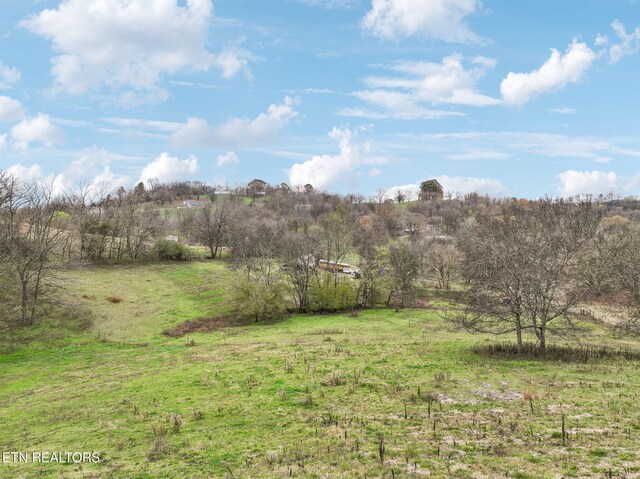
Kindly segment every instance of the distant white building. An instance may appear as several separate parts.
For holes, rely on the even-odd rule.
[[[184,200],[180,205],[179,203],[178,208],[205,208],[204,204],[198,201],[188,199],[190,200]]]
[[[169,235],[165,237],[162,239],[165,241],[179,242],[179,238],[177,236],[173,235]]]

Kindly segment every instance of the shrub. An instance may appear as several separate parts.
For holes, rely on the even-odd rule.
[[[336,283],[333,273],[326,273],[320,277],[319,281],[312,286],[310,297],[310,310],[317,312],[331,312],[348,309],[352,308],[356,303],[357,297],[357,290],[354,282],[345,278],[339,278]]]
[[[160,240],[155,243],[154,250],[159,260],[188,260],[190,256],[190,249],[185,245],[175,241]]]
[[[265,284],[262,282],[238,277],[232,295],[232,301],[236,311],[243,316],[252,318],[256,321],[261,321],[281,317],[285,312],[285,290],[284,285],[280,282]]]

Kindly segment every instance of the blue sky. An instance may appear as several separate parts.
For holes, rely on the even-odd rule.
[[[414,191],[420,181],[436,176],[450,193],[477,191],[499,196],[573,195],[582,193],[632,195],[640,193],[640,139],[637,113],[640,109],[640,4],[630,0],[535,1],[448,0],[4,0],[0,17],[0,167],[24,179],[43,178],[64,190],[89,181],[112,188],[154,178],[164,181],[195,179],[211,183],[236,185],[258,177],[271,183],[310,184],[327,191],[373,193],[380,189]]]

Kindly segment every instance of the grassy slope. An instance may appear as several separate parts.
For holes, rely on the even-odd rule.
[[[612,361],[586,365],[485,359],[470,352],[468,347],[484,339],[448,330],[435,309],[400,313],[383,310],[365,312],[355,319],[346,315],[294,317],[280,323],[233,328],[221,332],[193,335],[196,345],[187,347],[185,339],[166,338],[159,332],[180,320],[207,315],[224,308],[225,269],[217,263],[201,263],[87,270],[76,274],[77,296],[96,311],[94,332],[58,334],[44,342],[36,341],[0,358],[0,450],[102,451],[104,459],[100,464],[83,466],[0,464],[0,477],[97,477],[105,478],[208,477],[392,477],[427,477],[499,478],[604,477],[607,472],[637,474],[639,462],[640,411],[637,407],[640,379],[638,363]],[[167,425],[168,452],[153,461],[147,458],[155,440],[151,425]],[[173,432],[166,417],[179,413],[185,420],[180,432]],[[378,434],[385,434],[385,466],[379,465]],[[565,446],[559,436],[563,412],[570,435]],[[523,390],[533,394],[534,415],[521,397]],[[101,298],[114,294],[126,300],[114,305]],[[428,394],[439,395],[428,418]],[[97,329],[111,341],[97,341]],[[196,421],[193,411],[202,411],[204,418]]]

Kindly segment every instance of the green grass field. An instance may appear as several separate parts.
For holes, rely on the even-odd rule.
[[[78,311],[91,311],[94,323],[82,332],[66,328],[64,318],[44,322],[29,338],[0,356],[0,451],[99,451],[103,459],[97,464],[0,464],[0,478],[416,478],[431,477],[484,478],[640,477],[640,363],[620,359],[581,363],[492,359],[472,353],[472,346],[490,339],[452,330],[440,316],[448,303],[432,303],[432,308],[408,311],[374,310],[352,315],[294,316],[280,322],[236,327],[179,338],[165,337],[162,331],[185,320],[211,317],[228,310],[229,273],[221,262],[190,263],[89,269],[72,273],[73,284],[64,300]],[[591,342],[618,345],[595,327]],[[122,298],[121,303],[110,303],[106,297]]]

